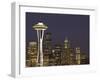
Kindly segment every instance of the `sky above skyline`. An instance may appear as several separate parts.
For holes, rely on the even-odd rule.
[[[35,13],[27,12],[26,15],[26,41],[27,43],[34,40],[37,41],[37,35],[36,31],[32,28],[33,25],[39,23],[37,22],[42,22],[48,26],[48,28],[45,32],[45,33],[47,32],[51,32],[52,34],[52,43],[54,44],[58,43],[62,43],[62,45],[65,39],[65,37],[67,37],[71,44],[72,48],[78,47],[78,46],[80,47],[82,52],[88,54],[89,52],[89,15],[83,15],[67,14],[59,14],[43,13]]]

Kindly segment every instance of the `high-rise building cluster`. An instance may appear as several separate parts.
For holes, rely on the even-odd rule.
[[[71,48],[71,46],[69,41],[66,37],[65,39],[63,43],[64,44],[56,43],[58,44],[53,44],[52,40],[51,36],[52,38],[52,34],[51,33],[47,33],[44,35],[43,46],[43,66],[55,66],[60,65],[58,66],[63,65],[76,65],[85,64],[89,64],[89,56],[86,55],[86,53],[82,53],[80,47]],[[31,42],[29,42],[26,48],[27,48],[26,51],[26,66],[29,67],[33,67],[38,66],[36,62],[37,60],[38,45],[37,42],[33,41]]]

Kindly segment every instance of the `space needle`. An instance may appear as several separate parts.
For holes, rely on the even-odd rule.
[[[43,41],[44,32],[48,27],[42,22],[38,22],[38,23],[33,26],[33,27],[37,32],[38,43],[38,47],[37,60],[37,65],[39,66],[43,66],[43,49],[42,45]]]

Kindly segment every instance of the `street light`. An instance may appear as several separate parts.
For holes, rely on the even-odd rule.
[[[44,31],[45,30],[48,28],[44,23],[40,22],[38,22],[38,23],[33,26],[33,27],[37,32],[38,43],[38,47],[37,60],[37,65],[42,66],[43,66],[43,51],[42,47],[43,49],[42,45],[43,41]]]

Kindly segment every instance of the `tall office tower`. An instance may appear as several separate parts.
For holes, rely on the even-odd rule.
[[[44,38],[43,44],[44,44],[43,48],[46,48],[51,49],[52,45],[51,47],[52,43],[51,35],[53,35],[49,32],[46,32],[48,33],[45,33]]]
[[[53,64],[52,60],[53,61],[52,57],[53,59],[52,52],[52,42],[51,35],[53,35],[49,32],[47,33],[45,33],[43,44],[44,54],[44,65],[53,65],[52,62]]]
[[[43,45],[43,40],[44,32],[48,27],[43,23],[42,22],[38,22],[38,23],[33,26],[33,27],[37,32],[38,44],[38,48],[37,61],[37,65],[39,66],[43,66],[43,47],[42,43]]]
[[[70,48],[70,63],[69,61],[70,65],[74,65],[75,63],[75,59],[76,61],[75,57],[75,53],[73,48]]]
[[[67,38],[65,38],[64,43],[63,52],[61,58],[62,56],[62,63],[61,61],[62,65],[67,65],[65,64],[69,65],[70,63],[70,56],[71,50],[70,52],[71,48],[70,50],[70,44]]]
[[[76,64],[81,64],[81,53],[80,55],[81,51],[80,53],[80,47],[76,47]]]
[[[70,44],[67,38],[65,38],[64,43],[64,48],[66,49],[70,48]]]
[[[56,44],[54,50],[54,65],[61,65],[61,58],[62,50],[62,46],[60,44]]]
[[[37,53],[37,43],[33,41],[34,42],[29,42],[29,44],[27,48],[28,49],[26,55],[26,66],[30,67],[35,66],[36,66]]]

